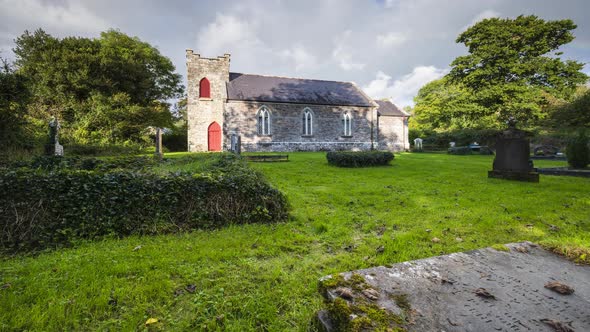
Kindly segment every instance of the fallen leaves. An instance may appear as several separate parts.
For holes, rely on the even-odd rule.
[[[476,295],[487,299],[495,299],[497,298],[484,288],[479,288],[474,291],[474,292]]]
[[[559,321],[550,319],[541,319],[540,321],[550,326],[557,332],[574,332],[574,330],[569,326]]]
[[[563,295],[569,295],[573,293],[574,293],[574,289],[571,287],[567,285],[557,281],[547,283],[544,287],[546,288],[554,291]]]
[[[152,325],[153,324],[158,323],[158,319],[156,318],[149,318],[145,323],[146,326]]]
[[[374,289],[370,288],[368,288],[364,290],[363,289],[362,294],[370,300],[376,301],[379,297],[379,293]]]
[[[348,288],[344,287],[339,287],[335,290],[335,294],[344,299],[348,300],[352,300],[353,296],[353,295],[352,291]]]

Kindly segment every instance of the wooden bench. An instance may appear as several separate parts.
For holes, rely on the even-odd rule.
[[[289,161],[288,156],[289,155],[248,155],[250,156],[245,156],[246,160],[256,162],[282,162]]]

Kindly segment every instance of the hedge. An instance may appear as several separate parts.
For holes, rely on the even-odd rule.
[[[590,162],[590,149],[589,145],[590,139],[586,135],[585,131],[580,131],[577,136],[571,138],[567,145],[566,152],[568,163],[572,168],[581,169],[586,167]]]
[[[349,151],[345,152],[339,151],[335,151],[331,152],[328,152],[326,156],[329,164],[340,167],[364,167],[373,166],[388,165],[394,158],[394,154],[387,151],[371,151],[353,152]]]
[[[154,157],[142,156],[112,157],[108,157],[100,159],[92,157],[66,156],[42,156],[35,157],[29,161],[25,161],[15,162],[9,165],[11,168],[26,167],[34,169],[39,169],[47,171],[66,170],[87,170],[108,171],[116,169],[120,169],[143,170],[157,165],[160,160]]]
[[[285,196],[279,191],[271,187],[260,174],[248,168],[233,167],[231,172],[212,174],[198,174],[180,173],[163,175],[140,173],[130,170],[117,170],[110,172],[75,170],[60,170],[49,172],[24,168],[2,171],[0,175],[0,249],[7,251],[31,250],[70,244],[79,239],[90,239],[109,235],[119,237],[135,234],[139,235],[176,232],[201,228],[211,228],[225,225],[257,222],[266,223],[284,220],[288,217],[288,205]]]

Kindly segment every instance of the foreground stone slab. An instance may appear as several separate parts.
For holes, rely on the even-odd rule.
[[[590,331],[590,266],[578,265],[529,242],[504,245],[497,249],[489,248],[401,263],[388,267],[383,266],[324,277],[320,282],[322,291],[328,302],[328,309],[318,313],[317,322],[321,330],[336,331],[346,328],[354,330],[461,331]]]

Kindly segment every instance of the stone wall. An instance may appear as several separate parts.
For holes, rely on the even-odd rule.
[[[379,141],[378,149],[393,151],[402,151],[409,149],[407,121],[405,117],[391,116],[379,116]]]
[[[224,128],[224,142],[229,142],[229,138],[233,133],[241,135],[242,151],[319,151],[342,150],[370,150],[376,131],[372,123],[376,123],[376,111],[374,107],[333,106],[278,103],[267,103],[236,101],[228,101],[225,107]],[[257,134],[257,112],[262,105],[267,107],[271,114],[271,135],[263,136]],[[303,135],[303,110],[308,107],[313,113],[313,135],[307,136]],[[347,137],[343,136],[343,127],[342,116],[344,112],[349,112],[352,117],[352,135]],[[225,150],[229,146],[224,146]]]
[[[194,54],[192,50],[187,50],[187,105],[188,127],[188,148],[189,152],[208,151],[208,128],[211,123],[216,122],[223,128],[223,116],[224,104],[227,98],[226,84],[229,80],[229,72],[230,54],[225,54],[224,56],[215,58],[203,58],[198,54]],[[211,98],[199,98],[199,83],[204,76],[210,81],[210,94]],[[224,140],[221,144],[226,145],[225,137],[221,137]]]

